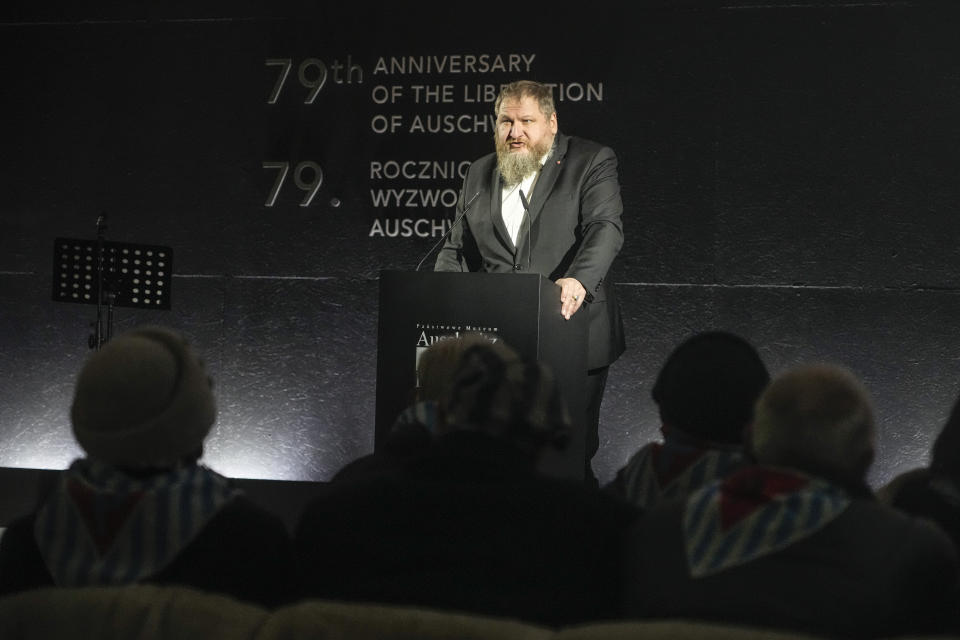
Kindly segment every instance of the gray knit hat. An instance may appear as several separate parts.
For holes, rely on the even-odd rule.
[[[125,333],[110,340],[87,360],[77,379],[71,414],[74,436],[89,456],[115,466],[136,468],[172,466],[187,456],[199,451],[217,415],[211,382],[202,363],[181,335],[162,327],[146,326]]]
[[[528,453],[536,455],[548,447],[563,450],[569,443],[571,424],[569,413],[552,370],[545,363],[521,361],[510,347],[480,343],[470,346],[462,354],[446,404],[446,427],[450,430],[478,431],[507,440]]]

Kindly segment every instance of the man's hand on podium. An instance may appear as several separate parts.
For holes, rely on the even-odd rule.
[[[576,278],[560,278],[555,283],[561,287],[561,312],[565,319],[569,320],[572,315],[577,312],[583,303],[586,295],[586,290]]]

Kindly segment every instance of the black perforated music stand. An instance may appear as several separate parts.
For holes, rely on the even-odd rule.
[[[173,252],[171,247],[106,241],[102,238],[92,239],[56,238],[54,243],[53,262],[52,297],[54,301],[61,302],[98,305],[96,337],[91,337],[91,347],[99,348],[112,335],[112,311],[114,307],[128,307],[169,311],[171,304],[171,291],[173,260]],[[103,335],[101,313],[103,305],[108,311],[107,336]]]

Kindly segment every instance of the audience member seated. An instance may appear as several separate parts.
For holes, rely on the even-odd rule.
[[[834,637],[867,638],[942,631],[955,602],[959,559],[947,536],[927,520],[911,517],[877,502],[864,480],[874,455],[875,432],[870,399],[859,381],[847,370],[831,365],[813,365],[795,368],[773,380],[760,397],[748,441],[757,463],[693,492],[685,499],[663,503],[645,514],[629,534],[626,550],[625,614],[631,617],[704,619],[716,622],[743,623]]]
[[[362,456],[350,462],[338,471],[331,480],[337,482],[363,477],[401,464],[409,456],[421,452],[434,438],[444,417],[445,408],[444,403],[450,392],[457,367],[463,351],[476,344],[483,344],[499,351],[505,359],[519,357],[498,338],[492,340],[479,332],[468,332],[457,336],[439,340],[426,347],[419,355],[416,366],[418,386],[413,393],[413,402],[401,412],[376,452]]]
[[[771,378],[757,350],[741,337],[721,330],[696,334],[682,342],[668,357],[660,371],[651,394],[659,410],[663,442],[651,442],[640,448],[605,488],[644,509],[652,507],[662,500],[681,496],[748,463],[743,450],[744,433],[752,419],[754,403]]]
[[[879,500],[911,514],[932,519],[951,537],[956,548],[960,551],[960,398],[955,403],[950,415],[933,444],[929,465],[902,473],[878,491]]]
[[[613,617],[617,609],[620,562],[618,541],[637,509],[578,481],[544,477],[536,469],[539,456],[549,447],[566,446],[570,421],[550,371],[542,365],[522,362],[509,351],[478,343],[463,353],[437,434],[427,450],[394,469],[351,482],[333,483],[306,507],[294,535],[308,597],[414,605],[511,618],[555,626]]]
[[[70,416],[74,435],[87,455],[71,463],[35,512],[12,523],[0,540],[0,594],[44,586],[120,585],[138,583],[180,584],[222,593],[266,606],[275,606],[295,597],[293,542],[279,517],[261,510],[220,475],[199,463],[204,441],[216,418],[215,398],[202,362],[179,334],[162,327],[142,327],[117,336],[89,357],[77,378]]]

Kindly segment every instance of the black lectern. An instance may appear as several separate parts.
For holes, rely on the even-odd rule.
[[[565,452],[548,455],[542,469],[552,475],[584,479],[584,434],[585,398],[583,393],[587,368],[587,313],[584,307],[568,321],[560,313],[559,286],[538,274],[507,274],[436,272],[382,271],[379,280],[379,310],[375,449],[388,432],[396,417],[411,400],[416,384],[417,354],[437,340],[469,332],[478,332],[502,339],[523,357],[549,365],[556,376],[574,425],[571,441]]]

